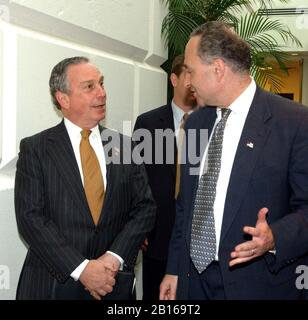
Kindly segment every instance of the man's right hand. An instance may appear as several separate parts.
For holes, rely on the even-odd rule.
[[[176,298],[176,293],[178,278],[178,276],[172,275],[166,274],[168,275],[165,275],[160,285],[160,294],[159,299],[162,300],[175,300]]]
[[[110,265],[105,262],[101,260],[90,260],[89,262],[81,274],[79,280],[95,299],[100,300],[102,296],[104,296],[112,291],[115,283],[115,277],[117,270],[111,263]]]

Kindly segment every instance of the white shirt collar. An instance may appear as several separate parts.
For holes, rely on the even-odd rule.
[[[81,128],[66,118],[64,118],[64,123],[69,134],[69,136],[81,139],[81,135],[80,133],[82,130],[82,128]],[[100,136],[99,126],[97,124],[94,128],[90,129],[92,132],[90,136],[90,139],[97,138],[101,137]]]
[[[173,113],[174,118],[179,124],[182,120],[183,116],[185,113],[180,107],[175,104],[173,100],[172,99],[171,105]],[[190,111],[186,113],[190,114],[194,111],[192,110],[191,109]]]
[[[232,111],[232,114],[235,115],[246,116],[249,110],[256,91],[256,84],[253,78],[251,82],[248,86],[242,93],[242,94],[235,99],[229,107]],[[217,116],[221,116],[221,109],[217,107]]]

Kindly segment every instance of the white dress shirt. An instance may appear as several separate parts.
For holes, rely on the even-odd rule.
[[[172,99],[171,105],[173,114],[174,128],[177,141],[177,146],[178,144],[178,135],[181,123],[182,120],[185,113],[182,109],[175,104],[173,100]],[[190,112],[186,112],[190,115],[193,111],[193,110],[188,111]]]
[[[91,129],[92,132],[89,137],[89,141],[98,159],[102,175],[103,176],[104,190],[106,190],[107,185],[106,164],[106,160],[103,147],[100,133],[98,125]],[[81,140],[81,133],[82,129],[76,125],[66,118],[64,118],[64,123],[68,133],[73,149],[74,153],[78,166],[82,182],[84,185],[84,180],[82,168],[79,148]],[[72,272],[71,277],[76,281],[78,280],[82,272],[85,268],[89,261],[86,259]],[[122,258],[118,255],[110,251],[106,251],[116,257],[120,262],[122,268],[124,262]]]
[[[214,216],[215,222],[216,244],[216,255],[215,259],[218,260],[218,251],[225,203],[226,195],[230,178],[232,167],[239,142],[246,119],[249,110],[256,91],[256,85],[253,79],[245,90],[229,107],[232,111],[228,117],[224,132],[222,153],[221,160],[221,167],[216,188],[216,195],[214,203]],[[212,131],[209,141],[210,143],[214,129],[221,118],[221,109],[217,108],[217,118]],[[206,149],[202,159],[199,178],[201,177],[203,171],[208,147]]]

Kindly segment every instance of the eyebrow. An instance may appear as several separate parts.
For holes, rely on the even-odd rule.
[[[92,79],[90,80],[83,81],[82,80],[81,85],[89,83],[96,81]],[[99,82],[104,82],[104,76],[101,76],[99,80]]]

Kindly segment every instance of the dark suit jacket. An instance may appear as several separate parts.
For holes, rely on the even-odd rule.
[[[296,290],[295,280],[298,275],[295,271],[298,265],[308,265],[308,109],[291,101],[269,93],[258,87],[244,126],[235,157],[226,197],[218,255],[227,299],[300,299],[306,290]],[[192,165],[183,165],[180,196],[177,205],[177,216],[170,244],[167,273],[179,275],[177,294],[178,299],[187,299],[189,280],[190,256],[190,236],[193,206],[198,182],[198,176],[189,174]],[[244,226],[255,226],[258,210],[266,206],[269,210],[267,218],[274,234],[276,249],[276,256],[269,253],[250,262],[229,268],[230,254],[237,244],[244,242],[247,238],[243,231]],[[216,108],[202,108],[188,119],[186,129],[194,128],[198,129],[205,128],[212,130],[216,117]],[[204,153],[205,143],[201,140],[200,155]],[[253,142],[254,148],[247,147],[248,142]]]
[[[93,222],[84,191],[78,167],[67,131],[63,121],[58,125],[21,141],[15,184],[15,201],[16,217],[19,231],[29,247],[22,271],[17,292],[17,299],[49,299],[54,282],[64,283],[70,276],[72,272],[85,258],[93,260],[109,250],[117,254],[123,258],[127,267],[132,270],[140,246],[147,234],[153,226],[155,215],[155,207],[147,181],[144,165],[124,164],[121,158],[124,150],[131,146],[131,140],[119,134],[121,145],[110,149],[119,164],[111,163],[107,165],[107,187],[102,212],[97,227]],[[112,131],[104,128],[104,134]],[[107,142],[103,142],[106,154]]]
[[[136,121],[134,130],[141,129],[147,129],[151,133],[152,139],[152,156],[151,160],[152,164],[145,164],[150,186],[157,206],[157,214],[155,226],[148,237],[149,243],[148,249],[146,255],[154,259],[163,260],[167,260],[168,248],[169,242],[171,235],[175,217],[175,198],[174,200],[175,189],[176,167],[174,159],[176,159],[176,142],[173,136],[173,150],[170,148],[166,149],[170,152],[171,163],[167,164],[166,154],[164,150],[162,164],[155,164],[155,141],[155,130],[158,129],[164,130],[168,129],[174,131],[174,125],[173,114],[171,104],[168,104],[140,115]]]

